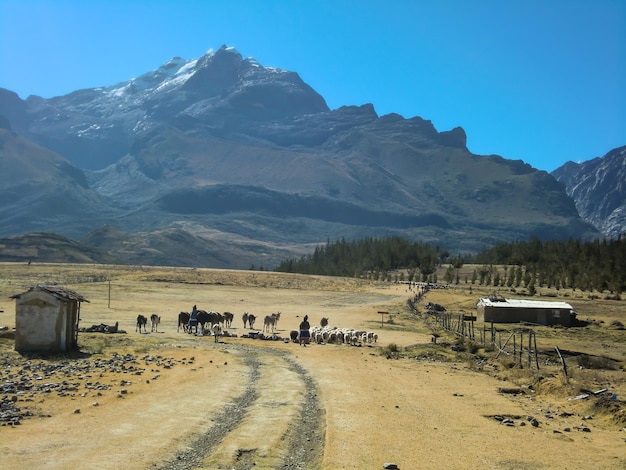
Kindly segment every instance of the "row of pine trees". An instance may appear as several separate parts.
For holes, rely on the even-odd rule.
[[[619,295],[626,290],[626,237],[609,240],[584,241],[571,239],[564,241],[542,241],[536,237],[530,240],[499,244],[478,254],[452,257],[448,250],[418,242],[411,242],[400,237],[368,238],[351,241],[343,239],[317,247],[313,254],[283,261],[275,271],[296,273],[354,277],[371,277],[390,280],[388,273],[402,271],[402,280],[437,282],[435,272],[438,266],[448,264],[444,278],[445,282],[528,288],[532,294],[537,287],[578,289],[584,291],[608,291]],[[466,264],[477,265],[470,278],[459,278],[459,269]]]

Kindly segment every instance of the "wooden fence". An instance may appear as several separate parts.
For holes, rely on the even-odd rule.
[[[483,324],[482,328],[475,328],[476,317],[462,313],[430,312],[425,319],[433,332],[441,329],[457,337],[462,343],[468,341],[490,347],[498,351],[496,359],[503,355],[510,358],[520,367],[535,368],[539,371],[539,365],[536,334],[532,328],[517,328],[498,331],[494,326],[493,321],[489,324]],[[437,334],[433,334],[433,341],[436,341]],[[503,342],[503,333],[506,338]]]

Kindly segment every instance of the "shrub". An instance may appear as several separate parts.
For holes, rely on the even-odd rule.
[[[577,364],[582,367],[588,369],[593,369],[614,370],[615,368],[612,359],[601,356],[596,356],[584,354],[580,354],[577,358]]]
[[[399,358],[401,353],[401,349],[397,344],[393,343],[389,343],[389,344],[381,349],[381,355],[385,356],[388,359],[397,359]]]

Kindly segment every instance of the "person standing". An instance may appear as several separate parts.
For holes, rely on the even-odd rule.
[[[191,312],[188,324],[188,332],[191,333],[191,328],[195,326],[195,331],[197,334],[198,317],[197,319],[198,313],[197,307],[198,306],[194,305]]]
[[[299,336],[299,344],[305,346],[309,343],[310,339],[310,325],[308,321],[308,315],[305,315],[303,321],[300,323],[299,328],[300,331]]]

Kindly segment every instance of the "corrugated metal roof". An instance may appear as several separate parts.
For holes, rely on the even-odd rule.
[[[477,306],[483,306],[501,308],[523,308],[546,309],[566,309],[573,310],[573,307],[569,303],[558,301],[545,301],[521,299],[500,299],[480,298]]]
[[[64,300],[69,300],[83,302],[89,302],[88,300],[76,292],[71,290],[64,287],[59,286],[37,285],[29,288],[29,290],[20,294],[16,294],[10,297],[14,299],[34,290],[40,290],[45,291],[58,298]]]

